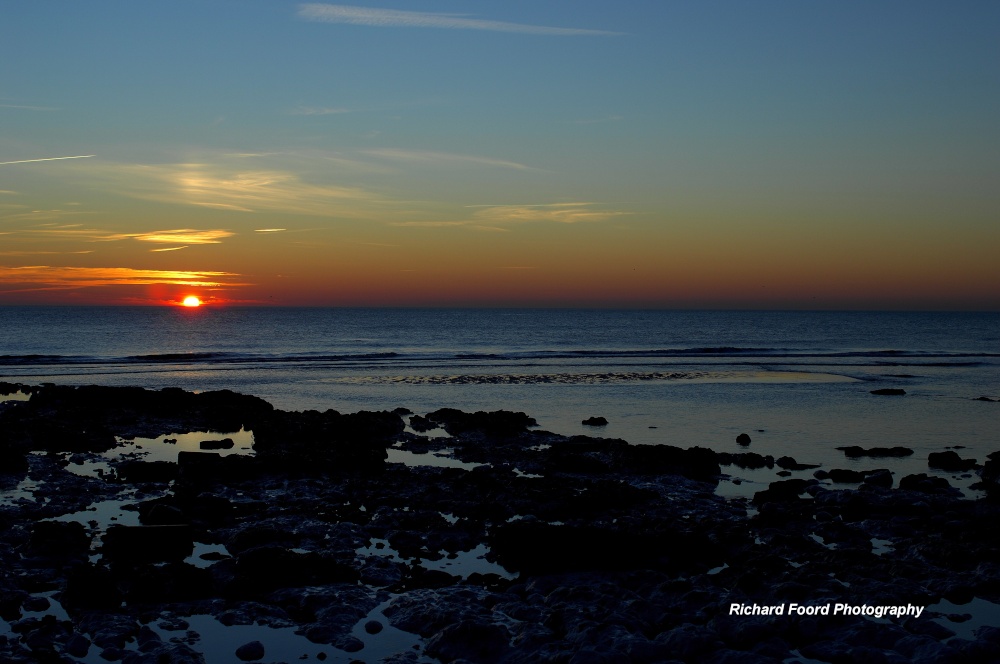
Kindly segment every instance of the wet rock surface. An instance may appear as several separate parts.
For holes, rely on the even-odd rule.
[[[780,662],[801,656],[823,661],[996,661],[1000,654],[1000,631],[984,626],[961,638],[938,615],[875,621],[859,616],[731,616],[730,605],[827,604],[927,606],[939,602],[1000,601],[1000,532],[990,526],[1000,514],[993,490],[982,500],[968,500],[944,478],[918,473],[894,481],[889,470],[827,470],[771,483],[751,499],[724,499],[715,493],[724,466],[807,471],[816,465],[751,453],[728,454],[537,431],[526,413],[439,410],[422,416],[406,412],[280,412],[258,399],[235,394],[44,386],[0,411],[0,456],[31,490],[0,505],[0,616],[11,628],[0,640],[0,661],[68,661],[89,654],[122,661],[203,661],[186,622],[194,615],[211,615],[222,624],[288,628],[340,658],[367,661],[363,638],[401,630],[421,637],[419,650],[396,653],[390,661],[545,662]],[[254,457],[182,451],[178,464],[157,465],[133,459],[112,463],[112,472],[88,478],[69,471],[70,457],[113,448],[117,437],[152,436],[194,430],[229,432],[254,431]],[[84,514],[103,501],[125,501],[140,525],[100,526]],[[411,466],[385,462],[390,449],[453,459],[464,467]],[[244,661],[271,661],[270,649],[253,639],[235,641],[228,653]],[[911,454],[906,448],[844,449],[849,458]],[[1000,454],[993,454],[981,470],[984,488],[996,487]],[[37,615],[52,598],[66,609],[67,619]],[[442,428],[451,436],[430,439],[405,430],[404,415],[414,431]],[[954,453],[936,460],[967,471],[973,467]],[[211,554],[191,555],[196,542],[220,547]],[[839,488],[820,479],[855,483],[858,488]]]

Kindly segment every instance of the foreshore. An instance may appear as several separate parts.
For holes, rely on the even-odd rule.
[[[190,627],[198,616],[213,616],[220,627],[250,625],[292,630],[314,647],[300,655],[317,661],[468,662],[782,662],[805,658],[822,661],[1000,661],[1000,627],[961,608],[1000,601],[1000,534],[996,529],[1000,453],[972,461],[952,452],[933,461],[979,474],[986,498],[971,501],[943,478],[917,474],[899,478],[876,467],[851,477],[851,489],[829,481],[837,468],[816,468],[814,478],[779,479],[749,499],[725,499],[715,492],[721,477],[744,468],[805,469],[794,459],[765,457],[736,445],[731,453],[539,432],[529,414],[505,411],[466,413],[444,407],[431,413],[280,411],[259,398],[234,393],[102,387],[5,385],[0,391],[31,397],[0,403],[0,626],[0,660],[12,662],[65,661],[183,662],[282,661],[265,638],[233,642],[224,658],[207,655]],[[206,432],[203,451],[181,451],[175,461],[148,460],[134,444],[127,459],[114,453],[130,442],[192,432]],[[113,503],[137,517],[133,525],[102,523],[99,506]],[[731,607],[847,607],[852,610],[742,611]],[[254,447],[241,453],[226,435],[252,431]],[[878,456],[886,451],[846,448],[844,455]],[[856,607],[914,607],[878,615]],[[404,645],[396,652],[384,642],[390,633]]]

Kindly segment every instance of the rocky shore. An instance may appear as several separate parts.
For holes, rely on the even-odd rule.
[[[488,412],[282,412],[259,398],[226,392],[0,384],[0,393],[29,396],[0,403],[0,624],[0,660],[7,662],[122,661],[128,663],[205,662],[192,617],[210,615],[222,626],[256,625],[291,630],[316,648],[300,656],[315,661],[464,662],[902,662],[1000,662],[1000,629],[987,625],[964,631],[970,601],[1000,603],[1000,532],[990,526],[1000,514],[993,492],[1000,477],[1000,452],[980,461],[944,451],[929,466],[979,473],[986,498],[971,501],[937,474],[896,478],[887,470],[849,471],[766,457],[734,445],[734,453],[629,444],[621,440],[544,433],[525,413]],[[175,462],[112,454],[130,440],[206,431],[204,451],[180,451]],[[726,499],[715,494],[720,478],[741,468],[770,468],[786,476],[748,499]],[[822,615],[821,606],[923,606],[920,616]],[[278,661],[266,643],[233,641],[224,661]],[[415,635],[402,650],[373,659],[371,643],[389,633]],[[110,503],[137,517],[133,525],[103,523],[97,515]],[[253,453],[234,453],[230,435],[241,430],[253,433]],[[845,448],[843,455],[863,458],[904,454],[898,449]],[[785,606],[780,615],[747,615],[732,606]],[[786,610],[793,604],[818,608],[800,614]]]

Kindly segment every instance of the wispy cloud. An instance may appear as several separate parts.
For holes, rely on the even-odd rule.
[[[188,248],[186,244],[185,246],[169,247],[165,248],[151,249],[150,252],[168,252],[182,250]]]
[[[250,213],[266,211],[328,216],[362,217],[369,215],[371,204],[387,202],[372,192],[356,187],[306,183],[295,173],[282,170],[246,170],[219,163],[194,163],[147,165],[101,163],[100,168],[88,169],[88,175],[106,180],[106,186],[120,194],[140,199]]]
[[[94,228],[85,228],[78,224],[61,226],[29,228],[18,232],[22,235],[93,242],[111,242],[129,240],[168,244],[219,244],[224,239],[234,235],[232,231],[221,229],[198,230],[192,229],[177,229],[161,230],[143,233],[120,233]],[[163,248],[152,251],[163,251]]]
[[[620,115],[613,115],[601,118],[581,119],[573,121],[574,124],[583,125],[595,124],[620,121],[624,119],[624,117]]]
[[[319,116],[352,113],[351,109],[339,107],[323,107],[301,106],[290,111],[289,115],[315,116]]]
[[[217,244],[223,239],[235,235],[231,231],[218,229],[214,230],[174,229],[176,230],[165,230],[146,233],[120,235],[121,238],[131,238],[141,241],[159,243]]]
[[[68,210],[56,209],[44,210],[40,209],[27,212],[20,212],[3,216],[0,219],[7,222],[22,221],[38,222],[55,220],[70,216],[92,215],[96,212],[81,210]],[[23,209],[26,206],[9,206],[12,207],[19,207]]]
[[[17,250],[15,251],[0,251],[0,256],[19,256],[42,255],[73,255],[93,253],[93,250],[79,251],[54,251],[32,250]]]
[[[260,233],[273,233],[287,231],[287,229],[283,228],[265,228],[261,229],[255,229],[255,232]]]
[[[0,165],[5,165],[31,163],[54,161],[80,159],[91,158],[97,155],[80,155],[76,156],[68,156],[20,160],[0,162]]]
[[[590,202],[573,202],[567,203],[524,205],[469,206],[481,208],[472,214],[476,221],[499,224],[538,222],[576,223],[605,221],[630,214],[629,212],[601,208],[598,204]]]
[[[568,224],[590,222],[601,222],[632,214],[626,211],[611,209],[594,202],[567,202],[565,203],[498,205],[474,205],[465,207],[474,210],[468,218],[456,220],[418,220],[389,222],[391,226],[419,228],[466,228],[472,230],[499,232],[508,232],[517,225],[535,222],[544,222]]]
[[[299,5],[298,17],[309,21],[380,27],[434,28],[443,29],[474,30],[537,35],[568,36],[615,36],[623,33],[602,30],[541,26],[471,18],[461,14],[420,12],[339,5],[311,3]]]
[[[30,105],[0,104],[0,108],[35,111],[48,112],[59,110],[57,108],[53,107]]]
[[[437,228],[460,227],[472,230],[492,232],[509,232],[509,229],[500,227],[483,225],[468,221],[405,221],[401,222],[392,222],[388,225],[399,227],[428,228]]]
[[[470,164],[483,166],[498,167],[519,170],[540,170],[520,163],[488,157],[430,151],[420,151],[386,148],[366,150],[362,153],[375,157],[399,161],[418,162],[433,164]]]
[[[74,289],[105,286],[127,286],[161,284],[194,287],[205,287],[244,286],[251,285],[234,281],[240,274],[214,271],[181,271],[137,269],[120,267],[78,267],[32,266],[14,267],[0,266],[0,282],[4,290],[53,290]],[[30,288],[11,289],[11,286],[30,286]]]

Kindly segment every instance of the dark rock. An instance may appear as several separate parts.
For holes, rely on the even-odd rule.
[[[714,631],[704,626],[687,623],[660,635],[655,639],[667,646],[677,659],[685,661],[699,661],[709,653],[719,648],[723,645]]]
[[[415,431],[423,433],[435,429],[439,428],[439,424],[419,415],[412,415],[409,419],[410,427]]]
[[[472,431],[476,431],[503,436],[515,435],[527,431],[529,427],[538,425],[535,419],[522,412],[503,411],[466,413],[459,410],[448,408],[444,408],[427,414],[427,419],[440,424],[449,434],[456,435]]]
[[[358,573],[349,566],[316,553],[298,553],[279,546],[261,546],[244,552],[238,556],[232,569],[234,574],[228,585],[230,594],[237,596],[256,596],[277,589],[319,584],[357,581]],[[216,565],[227,565],[226,561]]]
[[[167,461],[149,461],[129,460],[121,463],[116,468],[117,476],[123,481],[131,483],[166,483],[178,479],[178,464]]]
[[[831,481],[835,483],[859,483],[863,481],[864,477],[864,472],[847,469],[832,469],[828,472],[828,476]]]
[[[799,463],[793,458],[789,456],[782,456],[775,461],[775,465],[786,470],[798,471],[811,469],[819,467],[819,464],[805,464]]]
[[[608,423],[607,419],[601,416],[594,416],[582,421],[582,425],[598,427],[601,426],[606,426]]]
[[[644,474],[676,474],[696,480],[716,482],[721,472],[716,453],[709,449],[697,447],[685,449],[667,445],[626,445],[618,459],[618,463],[611,466],[616,470]]]
[[[254,448],[258,459],[272,469],[291,468],[313,472],[328,470],[339,471],[352,470],[376,472],[383,470],[386,457],[386,446],[403,433],[405,426],[400,416],[390,412],[377,412],[363,411],[351,414],[341,414],[333,410],[323,412],[311,411],[296,413],[277,411],[254,427]]]
[[[928,467],[949,471],[965,471],[973,469],[977,467],[977,463],[975,459],[962,459],[956,452],[949,450],[949,451],[930,453],[928,456]]]
[[[376,620],[370,620],[365,623],[364,628],[367,633],[372,634],[376,634],[380,633],[383,629],[382,623]]]
[[[188,525],[166,525],[132,526],[113,525],[106,531],[103,541],[103,554],[111,560],[152,561],[182,560],[193,554],[193,533]]]
[[[906,476],[901,479],[899,483],[899,489],[932,493],[946,492],[955,490],[950,484],[947,479],[921,473]]]
[[[253,641],[242,645],[236,649],[235,653],[236,657],[242,661],[256,661],[262,659],[265,654],[265,649],[263,644],[259,641]]]
[[[229,438],[218,440],[208,440],[200,441],[199,445],[199,449],[204,450],[228,450],[233,449],[234,445],[233,439]]]
[[[717,462],[721,465],[734,465],[738,467],[748,469],[773,468],[775,464],[774,458],[769,455],[765,456],[752,452],[735,453],[716,453]]]
[[[158,500],[142,502],[139,506],[139,516],[140,522],[144,525],[181,525],[186,524],[190,521],[186,516],[183,511],[167,499],[158,499]]]
[[[909,456],[913,454],[913,450],[902,446],[897,446],[889,448],[883,447],[863,448],[859,446],[848,446],[844,447],[837,447],[836,449],[844,452],[846,456],[850,458],[871,457],[892,457],[892,458]]]
[[[222,459],[218,453],[210,452],[179,451],[177,462],[177,473],[179,478],[185,481],[193,482],[215,481],[220,475]]]
[[[35,557],[59,559],[85,559],[89,553],[91,540],[83,525],[77,522],[40,521],[34,524],[25,551],[26,555]]]
[[[118,661],[122,659],[123,655],[123,649],[113,646],[103,648],[99,655],[101,658],[107,661]]]
[[[737,436],[736,441],[739,445],[744,446],[749,446],[751,443],[751,439],[749,435],[745,433],[741,433],[741,434]]]
[[[126,600],[129,604],[193,600],[208,597],[213,590],[213,575],[211,571],[180,562],[133,564],[126,566],[119,566],[116,575]]]
[[[718,559],[719,551],[703,533],[687,533],[671,529],[634,531],[586,526],[553,525],[527,521],[517,521],[498,526],[491,533],[491,546],[499,561],[506,567],[530,575],[578,570],[603,570],[626,569],[647,565],[658,566],[667,564],[684,567],[697,563],[709,563]]]
[[[897,388],[883,388],[870,391],[870,393],[874,395],[895,396],[900,396],[906,394],[905,390]]]
[[[805,492],[806,488],[815,483],[815,480],[808,480],[796,478],[796,479],[783,480],[770,483],[768,490],[757,492],[753,498],[753,503],[758,505],[770,502],[779,502],[798,501],[801,493]]]
[[[458,660],[488,664],[500,661],[510,649],[510,633],[504,625],[482,623],[465,620],[453,625],[449,625],[428,640],[425,651],[430,656],[449,663]]]
[[[343,635],[333,640],[332,645],[348,653],[358,652],[364,648],[364,643],[358,638],[351,635]]]
[[[36,612],[44,611],[50,607],[51,603],[48,598],[37,596],[30,596],[25,598],[22,605],[25,611]]]
[[[65,647],[66,654],[78,658],[84,658],[89,651],[91,644],[90,640],[81,634],[75,634],[67,640]]]
[[[891,472],[887,469],[876,469],[878,470],[866,471],[863,481],[866,484],[883,487],[884,488],[891,488],[893,484],[893,477]]]
[[[95,566],[86,562],[71,569],[66,578],[66,588],[62,595],[61,601],[64,606],[72,608],[113,610],[120,607],[123,599],[112,575],[106,568]]]

